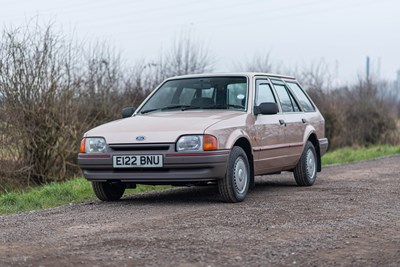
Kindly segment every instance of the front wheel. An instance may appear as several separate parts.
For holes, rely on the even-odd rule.
[[[116,201],[120,199],[123,195],[125,191],[125,187],[123,184],[119,183],[99,182],[92,182],[92,187],[95,194],[99,200],[106,201]]]
[[[296,183],[300,186],[309,186],[313,185],[316,179],[317,175],[317,158],[315,148],[313,144],[308,140],[301,157],[293,172]]]
[[[218,187],[220,194],[225,202],[232,202],[230,203],[240,202],[244,200],[249,188],[251,171],[250,173],[249,161],[246,154],[242,148],[235,146],[231,151],[228,162],[227,171],[225,177],[222,179],[218,180]]]

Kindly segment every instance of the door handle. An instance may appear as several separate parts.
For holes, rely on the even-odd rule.
[[[307,120],[304,118],[302,118],[302,122],[305,123],[307,123]]]
[[[286,126],[286,122],[282,119],[279,120],[280,125],[282,125]]]

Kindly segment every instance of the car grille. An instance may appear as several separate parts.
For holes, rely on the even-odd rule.
[[[112,150],[117,151],[165,151],[170,149],[173,144],[110,144],[109,146]]]

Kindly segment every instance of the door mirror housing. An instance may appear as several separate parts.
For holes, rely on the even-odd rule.
[[[278,105],[274,102],[264,102],[259,105],[260,106],[255,106],[254,109],[254,114],[257,115],[261,114],[264,115],[270,115],[277,114],[279,111]]]
[[[125,107],[127,108],[123,108],[122,113],[122,118],[132,117],[130,116],[132,116],[136,109],[133,107]]]

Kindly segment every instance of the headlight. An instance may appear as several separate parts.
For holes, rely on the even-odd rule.
[[[83,153],[102,153],[106,152],[107,146],[105,139],[100,137],[91,138],[85,138],[82,140],[80,152]],[[84,146],[84,151],[82,151],[82,150]]]
[[[176,149],[178,152],[181,151],[205,151],[216,150],[218,149],[217,138],[211,135],[189,135],[180,137],[176,144]]]
[[[201,151],[202,149],[202,136],[199,136],[192,135],[188,136],[182,136],[177,142],[176,147],[177,151],[183,151],[187,150],[194,151]]]

